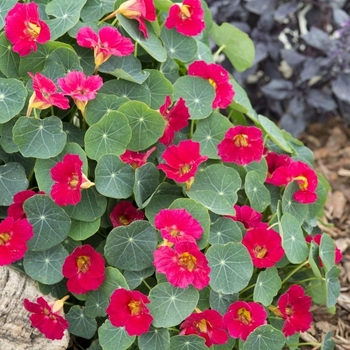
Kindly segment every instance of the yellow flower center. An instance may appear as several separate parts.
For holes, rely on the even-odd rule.
[[[69,181],[69,185],[73,188],[77,187],[77,186],[79,182],[79,178],[77,174],[73,174],[71,180]]]
[[[196,325],[197,330],[202,333],[207,333],[208,331],[208,324],[210,327],[210,323],[205,319],[203,319],[199,321]]]
[[[124,215],[120,215],[122,216],[119,216],[119,220],[121,224],[125,225],[129,225],[130,224],[130,220]]]
[[[248,310],[244,308],[240,308],[238,311],[237,316],[238,314],[238,320],[244,324],[246,325],[250,324],[252,320],[251,315],[251,314]]]
[[[191,17],[190,6],[188,5],[181,5],[180,8],[180,15],[183,20],[185,20]]]
[[[141,313],[142,309],[142,301],[131,300],[128,304],[128,306],[132,315],[139,315]]]
[[[191,170],[192,166],[188,164],[186,164],[180,168],[180,172],[182,176],[183,175],[187,173]]]
[[[27,22],[26,25],[26,31],[29,36],[30,36],[33,41],[35,41],[39,35],[41,30],[41,27],[36,24],[31,22]]]
[[[233,140],[236,147],[248,147],[248,136],[244,134],[239,134],[235,136],[234,136]]]
[[[214,88],[216,90],[217,85],[215,81],[213,79],[209,78],[208,80],[209,82]]]
[[[0,245],[4,245],[11,239],[11,235],[9,233],[5,232],[1,233],[0,234]]]
[[[267,249],[265,247],[257,246],[254,249],[254,255],[258,258],[260,259],[265,257],[267,253]]]
[[[76,261],[79,271],[79,272],[84,273],[86,273],[89,269],[90,263],[90,257],[86,256],[79,256],[77,260]]]
[[[194,256],[187,252],[180,254],[179,259],[179,264],[184,267],[191,272],[195,269],[197,260]]]
[[[180,232],[179,231],[175,225],[173,225],[173,226],[169,228],[169,234],[174,237],[178,236]]]
[[[307,190],[308,186],[308,182],[307,178],[301,175],[299,176],[298,176],[294,178],[293,179],[297,181],[299,188],[303,191]]]

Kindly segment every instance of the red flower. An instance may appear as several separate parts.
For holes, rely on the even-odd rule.
[[[37,51],[37,43],[43,44],[50,40],[50,30],[47,24],[41,20],[39,16],[38,5],[33,2],[27,4],[23,3],[18,3],[10,10],[5,18],[5,25],[4,29],[6,37],[13,45],[13,51],[17,52],[21,56],[27,55],[33,51]]]
[[[177,243],[183,241],[189,241],[196,242],[196,240],[200,239],[203,233],[203,229],[199,222],[189,213],[184,209],[162,209],[155,217],[155,226],[161,233],[162,237],[168,241],[173,243]]]
[[[213,103],[212,107],[215,108],[219,107],[224,109],[228,107],[234,97],[235,93],[231,84],[229,81],[230,78],[228,73],[221,65],[213,63],[209,64],[203,61],[196,61],[189,65],[188,70],[188,75],[200,77],[208,80],[210,84],[214,87],[216,94]]]
[[[250,206],[244,205],[242,206],[234,205],[234,210],[235,208],[236,213],[234,216],[230,215],[222,215],[225,217],[231,218],[232,220],[241,222],[247,230],[248,229],[254,228],[254,227],[262,222],[262,214],[256,211],[252,208]]]
[[[55,340],[59,340],[63,338],[64,332],[69,326],[68,322],[64,317],[63,311],[63,307],[64,301],[69,297],[67,296],[62,299],[52,303],[48,304],[44,298],[40,297],[37,298],[36,303],[32,302],[25,298],[23,302],[24,308],[28,311],[33,314],[29,318],[33,327],[38,328],[48,339]]]
[[[200,0],[184,0],[183,3],[177,3],[171,6],[168,16],[165,23],[165,28],[171,29],[175,27],[176,31],[184,35],[189,36],[195,36],[199,34],[203,31],[205,27],[204,16],[204,11]]]
[[[304,294],[305,292],[301,286],[297,285],[293,285],[278,299],[278,306],[274,313],[284,318],[285,322],[283,326],[282,331],[286,337],[292,335],[297,332],[301,331],[303,332],[308,330],[312,322],[312,316],[309,310],[312,304],[312,298]]]
[[[87,244],[79,246],[66,258],[62,268],[62,272],[64,277],[68,278],[67,287],[69,292],[79,294],[84,294],[92,290],[97,290],[102,284],[105,279],[105,262],[101,254],[95,251],[93,247]]]
[[[103,21],[107,20],[114,17],[119,13],[128,18],[137,20],[139,24],[139,30],[143,33],[145,38],[148,38],[148,33],[146,24],[144,20],[151,21],[155,21],[156,17],[156,11],[153,0],[127,0],[120,5],[118,9],[103,19]]]
[[[306,164],[300,161],[292,161],[289,165],[280,167],[275,170],[272,175],[270,180],[273,185],[280,186],[284,186],[288,185],[291,181],[296,181],[299,187],[298,191],[293,194],[293,199],[301,203],[306,204],[311,204],[317,200],[317,194],[315,193],[318,183],[318,179],[315,171]]]
[[[60,93],[56,93],[57,89],[55,83],[50,79],[46,77],[39,73],[34,74],[28,73],[33,80],[33,87],[34,91],[29,101],[27,112],[27,116],[30,115],[33,108],[38,109],[46,109],[52,106],[56,106],[61,109],[69,109],[69,100]]]
[[[254,228],[248,230],[242,241],[242,243],[247,249],[252,259],[254,266],[261,268],[265,268],[274,266],[279,260],[281,260],[284,254],[284,250],[281,244],[281,236],[277,232],[272,229],[268,229],[267,225],[264,223],[258,225]]]
[[[167,146],[172,143],[175,135],[175,132],[179,131],[188,125],[188,120],[190,116],[188,109],[185,104],[185,102],[181,97],[173,107],[169,108],[171,104],[170,96],[166,96],[165,103],[161,106],[159,110],[160,114],[165,118],[166,124],[165,130],[163,136],[159,140],[159,142]]]
[[[25,200],[37,194],[45,194],[42,190],[37,193],[35,191],[29,190],[25,190],[19,192],[14,195],[13,203],[9,206],[7,212],[8,216],[9,216],[13,217],[15,221],[21,219],[26,218],[26,215],[23,209],[23,204]]]
[[[244,342],[252,331],[253,332],[257,327],[266,324],[267,313],[262,305],[254,302],[237,301],[230,305],[227,312],[223,317],[223,322],[224,326],[226,326],[231,337],[242,339]]]
[[[147,333],[152,322],[153,318],[150,314],[146,304],[150,302],[149,298],[145,295],[138,291],[130,291],[120,287],[119,289],[115,290],[111,296],[110,302],[106,310],[112,325],[116,327],[125,327],[127,333],[131,336],[135,335],[139,336],[144,333]]]
[[[264,150],[262,132],[260,129],[254,126],[236,126],[229,129],[226,133],[223,140],[218,145],[218,154],[224,162],[232,162],[242,166],[246,165],[254,161],[260,162]]]
[[[125,37],[120,34],[116,27],[107,27],[102,27],[97,34],[89,27],[82,27],[78,32],[76,37],[78,45],[85,47],[94,49],[95,68],[95,72],[97,72],[99,66],[108,60],[111,55],[120,57],[130,55],[134,50],[134,45],[130,39]]]
[[[55,182],[51,190],[51,196],[55,203],[61,206],[70,205],[75,205],[81,201],[81,189],[86,189],[93,185],[82,172],[82,167],[83,163],[78,155],[72,154],[67,154],[63,157],[62,161],[57,163],[50,171],[52,180]]]
[[[16,220],[12,217],[9,216],[0,223],[0,266],[8,265],[16,261],[21,259],[25,254],[27,250],[27,241],[32,238],[34,234],[32,226],[27,219]]]
[[[210,267],[208,266],[208,262],[204,254],[199,249],[196,243],[187,241],[188,242],[180,242],[175,244],[174,249],[167,246],[160,246],[154,253],[154,265],[159,273],[164,273],[170,283],[176,287],[182,288],[186,288],[191,284],[198,289],[202,289],[209,284],[209,277]]]
[[[132,151],[127,150],[125,153],[120,156],[120,159],[125,163],[129,164],[135,169],[142,166],[146,164],[147,160],[150,155],[156,148],[157,147],[153,147],[146,152],[144,153]]]
[[[180,327],[180,335],[189,335],[194,334],[204,338],[205,339],[205,343],[208,348],[213,344],[217,345],[220,344],[225,344],[228,340],[228,336],[226,332],[223,328],[223,321],[222,317],[218,311],[214,310],[206,310],[202,312],[193,313],[184,320]]]
[[[137,208],[133,206],[131,202],[124,200],[125,201],[120,201],[114,208],[110,214],[110,219],[112,223],[113,227],[125,226],[130,224],[132,222],[138,220],[142,220],[144,219],[144,215],[143,211],[137,209]]]
[[[194,176],[197,171],[200,164],[208,159],[208,156],[200,156],[200,144],[191,140],[186,140],[180,142],[177,146],[175,145],[168,147],[161,157],[168,163],[159,165],[157,167],[165,172],[167,177],[174,180],[178,182],[185,182],[189,180]]]
[[[65,78],[58,78],[58,84],[63,91],[64,94],[72,97],[77,107],[82,113],[84,115],[85,108],[89,100],[94,99],[98,91],[101,87],[103,85],[103,81],[101,77],[97,75],[86,77],[84,73],[80,71],[72,71],[67,74]]]
[[[313,236],[311,235],[306,236],[306,242],[310,243],[313,241],[319,246],[321,242],[322,235],[321,234],[317,234]],[[336,246],[335,247],[335,264],[341,263],[340,262],[342,258],[342,253],[340,249]],[[323,267],[323,264],[321,259],[319,256],[319,263],[320,267]]]
[[[293,159],[289,156],[285,154],[278,154],[274,152],[268,152],[265,158],[267,163],[268,169],[267,177],[265,181],[266,183],[270,183],[273,184],[273,181],[271,180],[272,174],[273,176],[274,171],[280,167],[289,166],[293,161]]]

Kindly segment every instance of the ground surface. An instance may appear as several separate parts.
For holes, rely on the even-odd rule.
[[[350,350],[350,128],[344,125],[341,120],[333,119],[324,124],[317,123],[309,125],[307,131],[299,137],[308,147],[314,151],[315,157],[315,168],[325,176],[332,186],[332,190],[329,194],[325,210],[325,214],[323,219],[324,223],[322,230],[332,236],[336,243],[343,253],[343,258],[340,266],[341,270],[341,294],[337,304],[337,311],[335,315],[328,314],[325,308],[317,307],[313,307],[314,321],[313,327],[303,335],[303,339],[307,342],[311,342],[315,340],[320,341],[323,333],[333,330],[338,350]],[[311,347],[304,347],[304,349],[314,349]]]

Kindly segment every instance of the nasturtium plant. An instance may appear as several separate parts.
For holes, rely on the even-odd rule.
[[[311,304],[324,304],[332,311],[339,293],[338,266],[341,254],[332,239],[317,226],[326,200],[326,182],[313,169],[312,152],[266,117],[256,113],[244,90],[215,59],[222,52],[240,73],[254,62],[254,45],[250,38],[228,22],[219,26],[214,23],[204,0],[185,0],[181,3],[169,0],[39,1],[0,1],[1,23],[0,46],[0,190],[1,219],[0,226],[0,265],[13,265],[37,282],[43,296],[23,303],[32,324],[51,340],[60,339],[68,332],[75,347],[82,348],[80,340],[85,337],[88,349],[117,349],[164,350],[187,349],[268,350],[295,349],[298,345],[298,334],[311,328]],[[328,349],[335,347],[330,333],[321,345]],[[51,293],[58,301],[49,305],[44,296]],[[212,38],[220,48],[212,54],[209,43]]]

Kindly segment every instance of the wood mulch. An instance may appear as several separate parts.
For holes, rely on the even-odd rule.
[[[328,121],[324,124],[316,123],[310,124],[306,131],[300,137],[304,144],[314,151],[315,159],[315,167],[318,172],[322,173],[332,186],[332,191],[329,192],[321,227],[323,231],[331,235],[337,245],[343,253],[343,258],[340,265],[341,271],[340,277],[341,285],[341,293],[336,306],[336,314],[332,315],[328,313],[326,308],[315,306],[313,309],[314,323],[311,329],[302,335],[303,340],[307,342],[321,341],[323,335],[332,329],[334,331],[333,338],[336,343],[336,350],[350,350],[350,230],[350,127],[346,126],[341,120],[336,118]],[[303,349],[317,349],[320,347],[306,347]]]

